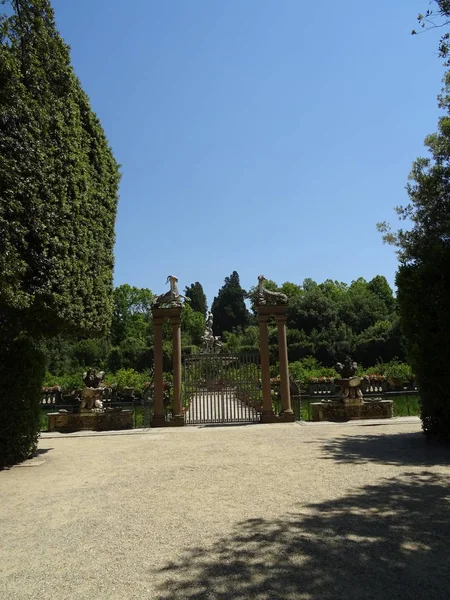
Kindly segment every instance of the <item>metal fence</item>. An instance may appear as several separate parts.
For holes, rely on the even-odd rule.
[[[217,361],[194,361],[192,355],[184,357],[183,406],[186,424],[212,423],[259,422],[262,403],[262,395],[260,383],[260,369],[257,359],[248,357],[237,360],[235,356],[228,356],[227,360]],[[291,401],[296,420],[301,421],[312,421],[311,403],[316,402],[336,401],[340,395],[340,387],[328,383],[324,384],[320,383],[304,386],[291,380]],[[382,386],[372,385],[364,388],[364,400],[369,401],[382,398],[393,400],[394,416],[410,416],[419,414],[419,394],[415,384],[404,385],[399,389],[394,389],[385,382]],[[105,408],[120,408],[133,411],[133,424],[135,428],[150,428],[153,411],[153,397],[150,389],[145,395],[132,397],[114,392],[102,400]],[[62,410],[69,412],[78,412],[79,404],[72,395],[53,390],[42,393],[41,404],[41,431],[47,431],[47,413]],[[281,411],[279,384],[272,382],[272,403],[275,414]],[[167,419],[171,418],[171,390],[168,390],[165,399],[165,407]]]
[[[259,361],[259,354],[254,353],[236,355],[228,354],[212,354],[186,355],[183,360],[184,369],[183,392],[183,406],[186,424],[227,423],[259,422],[262,404],[261,376]]]

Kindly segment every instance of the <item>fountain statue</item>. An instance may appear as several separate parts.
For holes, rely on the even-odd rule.
[[[48,431],[70,432],[82,430],[94,430],[98,431],[128,429],[133,428],[134,409],[123,410],[121,406],[103,408],[103,394],[108,388],[103,382],[105,373],[101,371],[97,372],[94,368],[89,368],[83,375],[83,381],[86,387],[80,390],[75,390],[72,394],[73,402],[77,403],[73,406],[74,412],[70,412],[66,409],[61,409],[57,412],[48,414],[49,423]]]
[[[102,371],[96,373],[95,369],[89,368],[83,375],[83,381],[86,387],[81,392],[81,400],[80,411],[90,411],[94,410],[99,411],[103,410],[103,404],[102,399],[105,388],[103,381],[105,373]]]
[[[220,336],[214,336],[213,327],[213,315],[211,311],[208,311],[208,316],[206,322],[206,326],[204,334],[202,337],[203,344],[202,347],[203,352],[210,353],[219,352],[223,345],[220,340]]]
[[[369,398],[363,399],[363,393],[361,387],[364,383],[370,383],[367,377],[356,376],[357,364],[348,356],[343,363],[336,363],[335,368],[342,378],[336,379],[333,382],[341,388],[341,393],[340,398],[333,398],[324,399],[320,402],[311,403],[312,415],[312,421],[347,421],[355,419],[369,419],[392,418],[393,414],[393,404],[392,400],[385,400],[381,398]]]
[[[341,376],[341,380],[335,380],[336,384],[341,386],[342,393],[341,396],[341,402],[356,404],[362,403],[363,395],[361,388],[361,383],[363,382],[363,378],[356,376],[357,364],[349,356],[344,360],[344,364],[340,363],[336,364],[335,368]]]

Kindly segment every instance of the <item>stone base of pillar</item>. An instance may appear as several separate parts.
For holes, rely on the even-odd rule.
[[[180,427],[185,425],[185,419],[183,415],[173,415],[171,419],[171,420],[166,422],[166,426],[171,427]]]
[[[183,415],[174,415],[170,420],[166,420],[164,416],[153,416],[151,423],[151,428],[172,427],[180,427],[185,425],[185,420]]]
[[[262,413],[260,422],[264,424],[281,422],[280,421],[279,417],[272,412],[267,412],[269,413]]]
[[[287,412],[282,412],[279,416],[280,423],[281,422],[294,422],[297,420],[293,411],[285,411]]]
[[[151,422],[151,427],[154,428],[161,427],[165,427],[167,426],[167,422],[164,415],[153,415]]]

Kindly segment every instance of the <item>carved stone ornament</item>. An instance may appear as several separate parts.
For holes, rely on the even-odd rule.
[[[170,281],[170,290],[164,294],[158,295],[153,301],[152,305],[156,308],[173,308],[182,307],[186,301],[190,303],[191,299],[179,293],[178,288],[178,278],[172,274],[167,277],[166,284]]]
[[[286,305],[288,302],[288,297],[284,293],[272,291],[265,288],[264,283],[265,279],[264,275],[258,275],[258,285],[256,290],[252,297],[255,302],[256,306],[275,305]]]

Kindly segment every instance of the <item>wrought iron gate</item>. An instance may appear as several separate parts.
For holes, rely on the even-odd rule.
[[[183,364],[184,377],[183,390],[183,401],[185,413],[185,420],[186,424],[218,423],[259,422],[262,404],[262,396],[260,376],[259,353],[238,355],[218,354],[210,354],[188,355],[184,357]]]

